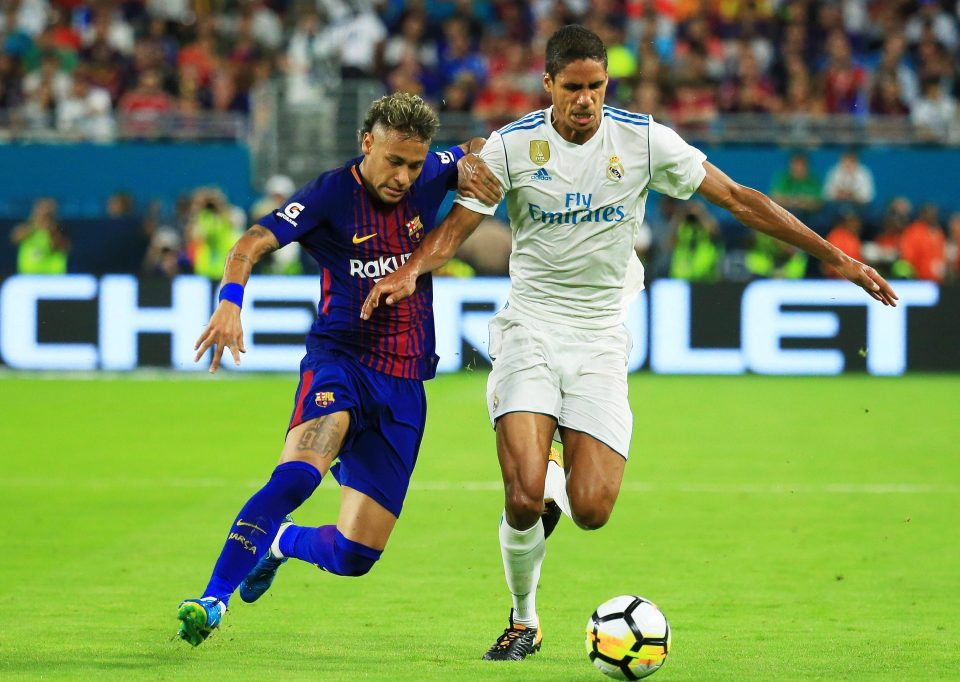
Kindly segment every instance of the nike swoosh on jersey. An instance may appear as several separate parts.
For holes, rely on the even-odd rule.
[[[352,239],[353,244],[359,244],[364,242],[378,235],[376,232],[369,235],[363,237],[359,237],[355,232]]]

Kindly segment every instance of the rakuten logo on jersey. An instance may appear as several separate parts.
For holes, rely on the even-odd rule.
[[[412,254],[410,253],[405,253],[399,256],[382,256],[374,260],[365,261],[358,259],[350,259],[350,275],[364,279],[372,279],[377,280],[393,272],[407,261]]]
[[[284,208],[282,212],[276,210],[275,214],[295,227],[299,226],[296,219],[305,207],[304,205],[297,202],[292,202]]]
[[[555,211],[549,210],[536,204],[528,203],[528,212],[532,220],[546,224],[573,224],[589,222],[620,222],[626,218],[625,205],[607,206],[594,209],[592,205],[592,193],[566,193],[564,206],[561,210]]]

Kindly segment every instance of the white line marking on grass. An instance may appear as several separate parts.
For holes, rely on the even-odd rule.
[[[843,495],[872,494],[960,494],[960,485],[938,484],[870,483],[772,484],[661,484],[627,481],[621,486],[624,492],[647,493],[735,494],[779,495],[784,494],[836,494]],[[255,488],[262,485],[262,480],[239,481],[221,478],[132,478],[122,477],[72,478],[60,476],[46,477],[14,477],[0,478],[0,489],[37,488],[60,488],[64,487],[100,490],[123,488],[143,489],[208,488]],[[498,481],[413,481],[409,490],[417,492],[469,492],[498,493],[502,491],[502,483]],[[328,484],[320,487],[320,491],[336,490],[335,486]]]

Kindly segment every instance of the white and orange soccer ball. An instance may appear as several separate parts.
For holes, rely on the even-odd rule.
[[[606,675],[618,680],[635,680],[651,675],[662,666],[669,652],[671,637],[669,625],[663,613],[650,601],[638,596],[624,595],[609,600],[598,607],[587,622],[586,631],[586,649],[591,662]]]

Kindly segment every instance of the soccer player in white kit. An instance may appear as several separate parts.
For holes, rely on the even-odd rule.
[[[508,586],[514,599],[508,627],[483,657],[489,660],[520,660],[540,649],[542,635],[534,601],[545,549],[543,521],[544,499],[553,499],[581,529],[597,529],[606,524],[618,495],[629,448],[633,420],[627,397],[627,360],[631,341],[622,323],[630,300],[643,287],[643,269],[633,250],[649,189],[683,200],[695,193],[728,210],[746,226],[792,244],[825,261],[884,305],[895,305],[896,293],[875,270],[843,254],[766,196],[733,181],[670,129],[643,115],[605,106],[607,52],[598,36],[580,26],[564,26],[547,41],[544,84],[553,106],[530,114],[490,135],[480,155],[505,190],[513,237],[508,305],[491,321],[489,352],[494,361],[486,392],[505,488],[505,511],[498,531]],[[427,236],[405,265],[379,282],[365,301],[361,314],[367,320],[382,300],[389,306],[413,293],[417,276],[442,266],[493,208],[461,195],[446,220]],[[563,470],[548,464],[548,453],[556,432],[564,445]]]

